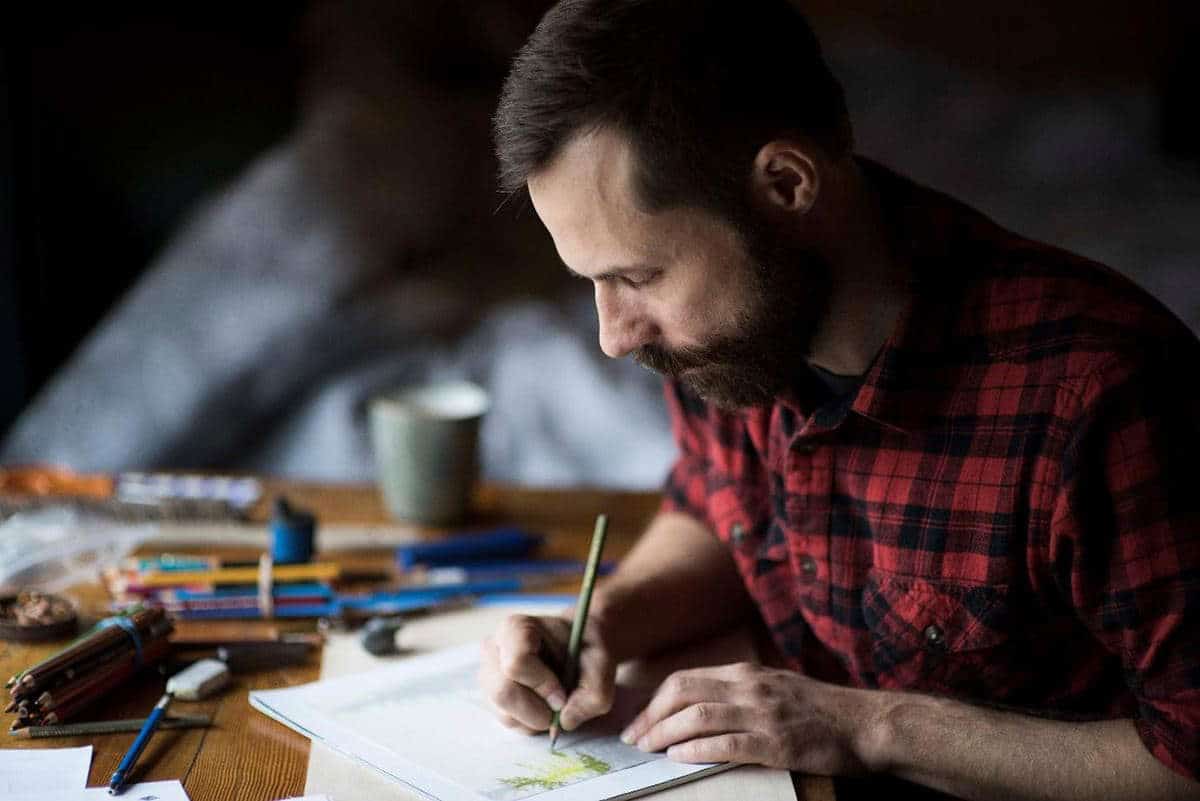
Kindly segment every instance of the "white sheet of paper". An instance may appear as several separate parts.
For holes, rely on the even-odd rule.
[[[119,796],[109,796],[107,787],[79,788],[46,793],[47,792],[12,797],[0,795],[6,801],[98,801],[102,799],[119,799],[123,801],[190,801],[181,783],[176,780],[139,783],[127,786]]]
[[[0,749],[0,799],[23,796],[39,796],[60,791],[78,791],[87,785],[92,755],[92,745],[73,748],[49,749]]]
[[[507,730],[496,719],[478,686],[479,645],[475,643],[413,658],[370,672],[291,688],[250,693],[251,705],[294,729],[440,800],[467,799],[562,801],[629,798],[656,787],[672,784],[731,767],[726,765],[689,765],[672,762],[660,754],[648,754],[620,742],[618,734],[646,700],[631,693],[621,694],[611,715],[561,736],[556,751],[551,753],[547,735],[531,736]]]

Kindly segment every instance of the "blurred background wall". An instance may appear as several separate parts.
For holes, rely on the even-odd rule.
[[[410,224],[425,232],[381,245],[348,298],[367,295],[384,274],[434,262],[456,226],[513,228],[536,241],[536,224],[493,213],[486,120],[506,61],[547,4],[538,0],[351,2],[279,2],[63,8],[42,6],[0,35],[0,396],[0,433],[8,429],[71,358],[86,364],[80,345],[106,319],[120,321],[119,304],[136,305],[129,292],[150,270],[175,271],[189,240],[215,237],[221,217],[203,211],[242,202],[263,172],[293,145],[311,165],[313,123],[344,84],[367,98],[373,133],[352,147],[361,165],[337,165],[345,183],[384,164],[379,197],[354,196],[366,220],[354,228],[372,242]],[[1198,4],[1181,0],[1085,2],[809,0],[803,3],[846,90],[861,152],[974,205],[1007,227],[1098,259],[1134,277],[1196,330],[1200,328],[1200,129],[1196,113]],[[253,459],[237,459],[249,441],[241,434],[206,450],[178,446],[130,452],[121,464],[75,459],[80,467],[248,467],[323,477],[362,477],[353,454],[320,465],[320,452],[300,458],[277,438]],[[479,247],[455,285],[460,292],[483,252],[508,265],[485,279],[510,305],[527,296],[553,299],[570,321],[586,319],[586,291],[565,294],[555,279],[527,281],[552,258],[543,241],[510,249]],[[484,331],[517,332],[513,341],[540,344],[570,327],[527,310]],[[625,484],[626,468],[522,472],[511,464],[503,477]],[[653,402],[648,380],[603,378],[614,397],[636,395],[638,408]],[[594,444],[583,440],[546,458],[580,461]],[[153,342],[160,322],[134,316],[135,336]],[[36,431],[10,456],[21,461],[39,455]],[[645,483],[665,457],[660,446],[633,483]],[[59,394],[88,393],[83,368]],[[266,418],[296,405],[281,400],[255,409]],[[662,419],[648,412],[642,424],[662,441]],[[496,360],[498,353],[482,349],[456,363]],[[592,370],[577,353],[566,360],[572,370]],[[117,360],[138,361],[137,348],[125,348]],[[321,370],[309,370],[305,382],[322,382]],[[394,370],[371,386],[400,378]],[[71,461],[68,450],[45,452]],[[359,110],[337,118],[364,119]]]

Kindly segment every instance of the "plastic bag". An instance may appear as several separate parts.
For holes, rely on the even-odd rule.
[[[117,564],[141,543],[151,538],[157,529],[154,525],[121,523],[72,509],[48,508],[16,514],[0,524],[0,584],[15,587],[35,587],[46,592],[58,592],[80,583],[96,580],[102,569]]]

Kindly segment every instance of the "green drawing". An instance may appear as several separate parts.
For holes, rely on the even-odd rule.
[[[556,789],[586,777],[585,774],[602,775],[612,770],[610,764],[583,752],[577,752],[573,755],[553,750],[551,763],[537,767],[522,763],[518,763],[520,767],[530,770],[530,775],[504,778],[499,779],[502,783],[519,790],[530,789],[545,791]]]
[[[612,769],[610,764],[583,752],[579,752],[577,756],[580,762],[590,771],[598,775],[605,774]]]

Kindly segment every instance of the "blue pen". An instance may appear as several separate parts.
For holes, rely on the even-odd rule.
[[[172,698],[171,693],[166,693],[158,701],[142,728],[111,778],[108,791],[110,795],[120,794],[124,788],[126,776],[133,766],[163,717]]]

